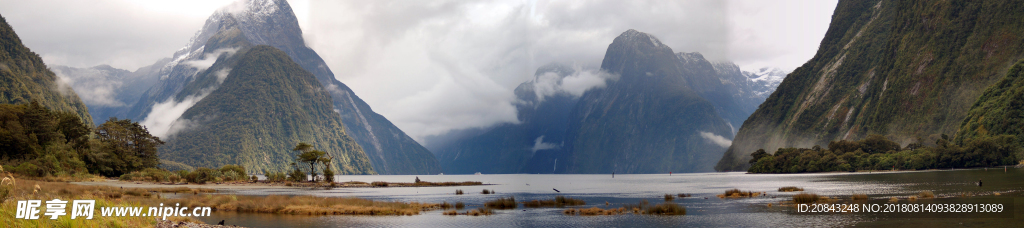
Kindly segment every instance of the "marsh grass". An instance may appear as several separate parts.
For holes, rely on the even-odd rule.
[[[508,198],[503,197],[495,200],[489,201],[484,204],[486,208],[503,209],[513,209],[517,208],[517,204],[513,196],[506,197]]]
[[[671,202],[666,202],[668,203],[659,204],[648,208],[643,212],[647,214],[662,215],[685,215],[686,211],[685,207],[679,205]]]
[[[676,195],[679,198],[683,198],[690,197],[693,195],[684,193],[680,193]]]
[[[606,215],[617,215],[626,213],[629,211],[623,207],[611,209],[603,209],[595,207],[591,208],[581,208],[579,209],[575,208],[571,208],[563,210],[563,214],[568,215],[581,215],[585,216]]]
[[[824,203],[828,203],[833,201],[831,198],[810,193],[799,193],[801,194],[794,195],[793,198],[793,202],[796,204],[805,204]]]
[[[923,190],[925,191],[921,191],[917,196],[922,199],[931,198],[935,198],[935,196],[933,192],[928,190]]]
[[[577,199],[561,196],[557,196],[552,200],[534,200],[526,202],[523,202],[523,206],[528,208],[551,207],[577,206],[586,204],[584,200]]]
[[[664,196],[664,200],[667,201],[674,201],[675,198],[676,197],[670,194],[665,194]]]
[[[455,192],[456,195],[463,195],[464,193],[461,189],[457,189]]]
[[[493,194],[495,193],[491,190],[485,189],[483,189],[481,193],[484,194]]]
[[[851,198],[851,200],[867,200],[868,198],[869,197],[865,194],[854,194]]]
[[[728,190],[723,194],[716,195],[717,197],[722,198],[739,198],[756,197],[761,195],[761,193],[759,192],[742,191],[737,189],[730,189],[732,190]]]
[[[798,187],[792,186],[785,186],[787,187],[782,187],[778,189],[778,192],[789,192],[800,191],[804,191],[804,189]]]
[[[455,208],[460,210],[465,208],[465,204],[462,202],[456,202],[455,207]]]

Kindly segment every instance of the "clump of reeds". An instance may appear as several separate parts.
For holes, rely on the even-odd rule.
[[[571,206],[586,205],[585,201],[578,199],[571,198],[562,196],[556,196],[554,200],[534,200],[526,202],[523,202],[524,207],[530,208],[545,207],[558,207]]]
[[[387,187],[389,184],[387,182],[379,181],[375,181],[371,183],[371,186],[376,187]]]
[[[742,191],[737,189],[733,189],[729,190],[726,190],[724,194],[720,194],[716,197],[723,198],[735,198],[756,197],[762,194],[759,192]]]
[[[693,195],[684,193],[680,193],[676,195],[679,198],[683,198],[690,197]]]
[[[686,211],[685,207],[679,205],[674,203],[669,202],[667,203],[659,204],[648,208],[643,212],[647,214],[664,215],[685,215]]]
[[[787,187],[782,187],[777,190],[780,192],[789,192],[800,191],[804,191],[804,189],[798,187],[792,186],[785,186]]]
[[[664,196],[664,200],[667,201],[673,201],[675,198],[676,197],[670,194],[665,194]]]
[[[456,195],[463,195],[463,191],[461,189],[457,189],[455,192]]]
[[[923,190],[925,191],[921,191],[917,196],[922,199],[929,198],[935,198],[935,196],[933,192],[928,190]]]
[[[851,200],[867,200],[868,198],[869,197],[865,194],[854,194],[851,198]]]
[[[481,193],[484,194],[494,194],[497,192],[492,191],[494,190],[483,189]]]
[[[587,208],[581,209],[571,208],[563,210],[563,214],[570,215],[583,215],[587,216],[600,215],[615,215],[627,213],[627,209],[625,208],[603,209],[595,207],[591,208]]]
[[[830,199],[829,198],[820,196],[816,194],[802,193],[798,194],[793,196],[793,202],[797,204],[805,204],[824,203],[829,201]]]
[[[449,215],[454,216],[458,214],[459,213],[455,210],[450,210],[443,212],[443,215]]]
[[[493,213],[493,211],[489,209],[483,208],[476,208],[478,209],[474,209],[467,212],[466,215],[475,216],[488,215],[492,215]]]
[[[488,208],[501,209],[514,209],[518,206],[517,205],[513,196],[509,196],[511,197],[505,198],[503,197],[496,200],[486,202],[484,206]]]
[[[442,203],[441,202],[440,207],[441,209],[445,209],[445,210],[449,209],[453,207],[453,205],[448,203],[446,201]]]
[[[462,202],[456,202],[455,207],[456,209],[460,209],[460,210],[464,208],[465,208],[465,204]]]

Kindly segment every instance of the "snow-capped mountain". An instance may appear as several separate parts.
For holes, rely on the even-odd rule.
[[[766,98],[772,93],[773,93],[786,76],[787,72],[775,67],[763,67],[755,71],[743,71],[742,73],[751,83],[755,96],[765,97],[762,100]]]
[[[174,53],[171,61],[161,67],[158,73],[160,81],[146,92],[131,108],[127,117],[146,123],[152,129],[171,132],[178,117],[189,108],[217,89],[232,69],[215,67],[223,61],[235,61],[231,57],[255,45],[269,45],[284,52],[305,70],[312,73],[332,98],[335,112],[341,115],[345,132],[353,138],[371,159],[374,171],[381,174],[428,174],[441,172],[437,162],[431,153],[382,116],[376,113],[348,87],[335,79],[334,75],[321,57],[306,45],[295,15],[287,2],[283,0],[241,0],[218,10],[207,19],[203,27],[192,37],[187,45]],[[207,80],[207,75],[215,75],[215,80]]]

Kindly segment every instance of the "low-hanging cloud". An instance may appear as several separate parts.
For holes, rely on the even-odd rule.
[[[535,139],[535,143],[533,147],[531,149],[534,154],[538,151],[543,150],[556,149],[560,147],[560,145],[552,143],[547,143],[543,142],[544,135],[542,135]]]
[[[154,105],[146,118],[140,123],[148,128],[152,135],[163,138],[169,137],[184,130],[197,126],[198,124],[191,120],[179,119],[186,111],[212,92],[217,87],[212,87],[200,91],[198,95],[191,95],[186,97],[180,101],[176,101],[173,96],[162,102],[158,103]]]
[[[182,62],[183,65],[187,65],[196,68],[200,72],[205,70],[212,66],[222,54],[227,54],[229,57],[236,53],[240,48],[224,48],[218,49],[204,55],[202,59],[187,61]],[[218,74],[218,80],[221,81]]]
[[[536,76],[532,82],[535,94],[539,101],[543,101],[547,97],[562,93],[570,94],[575,97],[579,97],[588,90],[596,88],[604,88],[609,81],[613,81],[618,79],[618,75],[599,70],[586,70],[576,65],[572,74],[563,77],[554,72],[547,72]]]
[[[98,69],[90,68],[77,69],[76,77],[71,77],[64,70],[76,70],[69,68],[62,67],[58,68],[50,68],[58,77],[56,89],[65,95],[72,94],[76,94],[86,104],[90,106],[119,107],[127,105],[123,102],[118,100],[115,96],[124,83],[123,78],[108,78],[107,73]]]
[[[712,143],[727,149],[732,143],[732,140],[730,140],[722,136],[709,132],[699,131],[699,135],[706,140]]]

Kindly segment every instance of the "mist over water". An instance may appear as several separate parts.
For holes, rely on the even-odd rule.
[[[804,192],[845,199],[854,194],[868,194],[872,203],[883,203],[891,197],[905,198],[925,190],[933,191],[939,199],[922,199],[916,203],[940,202],[945,203],[968,198],[952,197],[964,193],[978,195],[973,198],[992,197],[993,192],[1017,191],[1009,194],[1019,194],[1024,186],[1024,170],[1011,168],[1004,172],[1002,168],[910,172],[799,174],[773,174],[715,173],[619,175],[601,174],[589,175],[519,174],[497,175],[393,175],[336,176],[337,181],[364,181],[411,182],[417,177],[424,181],[436,182],[453,181],[479,181],[492,185],[443,187],[341,188],[326,190],[292,189],[269,189],[243,190],[221,193],[251,195],[311,195],[329,197],[356,197],[389,201],[440,203],[464,202],[468,206],[462,211],[483,207],[484,202],[502,197],[514,196],[518,202],[549,199],[559,195],[586,200],[587,205],[582,207],[616,208],[646,200],[653,204],[663,203],[665,194],[691,193],[692,197],[678,198],[673,201],[688,208],[685,216],[663,216],[630,214],[607,216],[567,216],[562,214],[563,208],[525,208],[521,206],[513,210],[495,210],[496,214],[489,216],[444,216],[441,210],[430,211],[414,216],[323,216],[279,215],[215,212],[213,216],[199,219],[212,224],[226,219],[226,224],[253,227],[335,227],[339,226],[376,227],[392,226],[415,227],[510,227],[534,226],[553,227],[607,226],[622,227],[707,226],[771,227],[788,226],[844,226],[887,219],[874,215],[861,213],[818,215],[798,214],[792,207],[776,206],[800,192],[776,192],[779,187],[794,186],[805,188]],[[766,192],[766,197],[734,199],[720,199],[714,196],[734,187],[744,191]],[[480,193],[484,189],[495,190],[496,194],[484,195]],[[975,184],[980,178],[985,184],[980,188]],[[466,194],[454,195],[456,189],[462,189]]]

